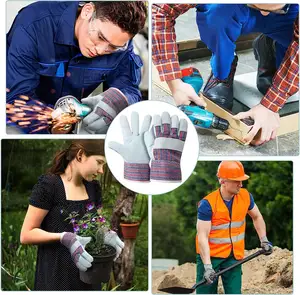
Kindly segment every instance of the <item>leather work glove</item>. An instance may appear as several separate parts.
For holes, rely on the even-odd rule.
[[[128,106],[127,98],[119,89],[115,88],[110,88],[102,93],[98,95],[85,98],[81,100],[82,103],[87,105],[94,110],[84,118],[82,122],[82,128],[88,133],[105,134],[109,126],[113,120],[122,110]]]
[[[114,260],[114,261],[118,258],[121,253],[123,248],[124,248],[124,242],[120,239],[115,231],[109,230],[105,233],[104,240],[104,244],[110,245],[116,249],[116,256]]]
[[[260,241],[261,243],[261,248],[265,251],[264,255],[270,255],[273,251],[273,246],[271,242],[270,243],[265,235],[264,237],[262,237]]]
[[[124,160],[124,178],[128,180],[137,181],[149,181],[150,177],[150,169],[149,164],[150,158],[146,147],[144,141],[144,133],[149,130],[151,122],[151,116],[149,115],[145,116],[141,129],[139,129],[139,116],[137,112],[132,112],[131,117],[131,129],[126,116],[121,116],[120,119],[121,128],[123,136],[124,144],[116,142],[108,142],[109,149],[110,148],[122,156]]]
[[[92,266],[91,262],[93,262],[93,257],[84,249],[87,244],[91,241],[91,237],[82,237],[70,232],[63,232],[61,235],[60,240],[61,244],[68,248],[71,254],[71,257],[78,269],[82,271],[86,271],[87,269],[88,268]]]
[[[180,162],[187,134],[188,124],[186,120],[182,118],[179,123],[178,116],[174,115],[171,119],[169,113],[165,112],[160,116],[156,114],[153,118],[153,130],[145,134],[145,142],[149,155],[151,158],[151,167],[150,178],[151,180],[172,181],[181,181],[182,179]]]
[[[212,268],[212,264],[204,264],[204,274],[203,276],[206,281],[206,285],[209,285],[213,283],[216,277],[214,269]]]

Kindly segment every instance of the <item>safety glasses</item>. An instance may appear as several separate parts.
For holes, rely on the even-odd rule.
[[[96,46],[96,47],[104,43],[108,44],[107,45],[105,49],[105,52],[110,53],[125,51],[128,47],[129,40],[124,46],[116,46],[108,42],[103,35],[100,28],[97,29],[95,28],[96,12],[94,11],[92,16],[89,22],[89,35],[91,39]]]

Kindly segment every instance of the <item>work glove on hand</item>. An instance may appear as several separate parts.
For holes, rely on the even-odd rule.
[[[110,88],[97,96],[93,96],[82,99],[81,102],[89,106],[93,111],[83,119],[82,124],[85,131],[89,133],[105,134],[109,126],[113,120],[122,110],[128,106],[127,98],[119,89],[115,88]]]
[[[121,254],[122,250],[124,247],[124,242],[120,239],[115,231],[109,230],[105,233],[104,238],[104,244],[110,245],[116,249],[116,256],[114,260],[116,260],[119,256]]]
[[[213,283],[216,277],[216,274],[211,264],[204,264],[204,274],[203,276],[206,281],[206,285],[209,285]]]
[[[151,180],[172,181],[182,181],[180,162],[187,134],[188,125],[186,120],[184,119],[179,120],[175,114],[171,119],[170,116],[167,112],[163,112],[162,116],[156,115],[153,118],[153,130],[145,133],[145,143],[151,159],[151,167],[150,178]]]
[[[273,247],[271,241],[270,243],[265,235],[264,237],[262,237],[260,241],[261,243],[261,248],[265,251],[264,255],[270,255],[273,251]]]
[[[139,181],[149,181],[150,177],[150,171],[149,164],[150,158],[146,147],[144,141],[144,133],[149,130],[151,122],[151,116],[149,115],[145,116],[141,129],[139,131],[139,116],[137,112],[132,112],[131,117],[131,129],[126,116],[121,116],[120,119],[121,128],[124,141],[124,145],[117,142],[109,142],[107,146],[122,156],[124,160],[124,178],[128,180]]]
[[[93,262],[93,257],[84,249],[87,244],[91,241],[91,237],[82,237],[70,232],[63,232],[60,237],[60,241],[64,246],[68,248],[71,254],[71,257],[78,269],[82,271],[86,271],[87,269],[88,268],[92,266],[91,262]]]

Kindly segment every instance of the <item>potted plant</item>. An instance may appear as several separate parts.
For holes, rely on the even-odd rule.
[[[130,215],[126,216],[124,216],[120,219],[124,222],[122,222],[120,224],[123,236],[126,239],[136,239],[140,223],[141,218],[137,215]]]
[[[80,278],[84,283],[91,284],[96,284],[101,282],[105,283],[109,281],[114,259],[116,256],[116,252],[115,248],[109,245],[104,244],[104,237],[110,226],[109,223],[105,217],[105,213],[101,208],[95,209],[93,204],[87,204],[87,211],[81,219],[77,220],[78,216],[77,212],[72,212],[68,218],[73,225],[74,232],[79,235],[85,237],[91,237],[91,241],[87,244],[85,248],[88,253],[93,256],[94,260],[91,267],[84,272],[80,270]]]

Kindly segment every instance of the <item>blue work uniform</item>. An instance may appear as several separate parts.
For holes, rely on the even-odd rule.
[[[130,105],[141,100],[141,94],[138,88],[141,78],[141,72],[142,62],[140,57],[134,53],[131,40],[127,50],[111,54],[98,56],[94,58],[86,58],[81,54],[78,43],[75,37],[75,24],[79,6],[79,2],[41,1],[32,4],[20,10],[7,36],[7,102],[11,102],[20,95],[25,95],[43,102],[49,105],[54,105],[58,98],[68,95],[72,95],[80,100],[93,92],[100,84],[105,82],[105,88],[115,87],[122,91],[126,96]]]
[[[299,4],[286,4],[290,6],[286,15],[271,13],[265,17],[259,11],[251,8],[244,4],[200,4],[196,6],[197,10],[197,16],[196,18],[201,40],[203,41],[212,52],[211,65],[213,75],[220,79],[225,79],[228,77],[233,59],[236,46],[235,43],[239,36],[245,34],[260,32],[276,41],[276,64],[278,68],[281,63],[287,49],[292,40],[293,34],[293,24],[298,14],[299,8]]]

